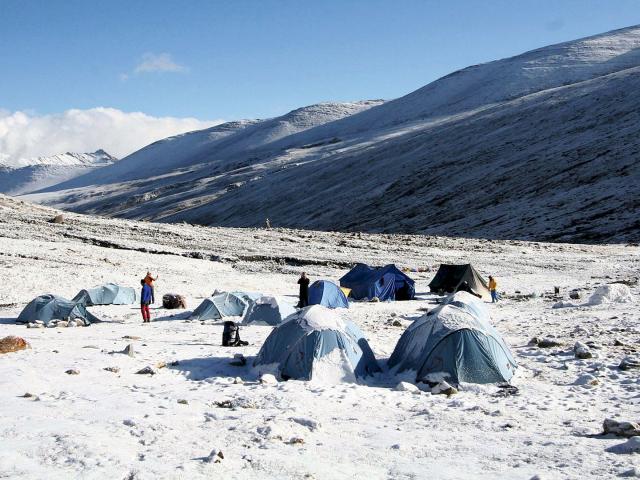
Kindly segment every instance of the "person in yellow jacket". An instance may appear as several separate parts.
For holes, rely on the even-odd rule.
[[[490,276],[489,277],[489,284],[488,286],[491,294],[492,302],[492,303],[496,303],[498,300],[497,287],[497,283],[494,277]]]

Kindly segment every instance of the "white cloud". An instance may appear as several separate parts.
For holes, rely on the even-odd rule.
[[[193,118],[155,117],[139,112],[124,112],[117,109],[100,107],[84,110],[72,109],[59,114],[39,115],[21,111],[11,112],[0,110],[0,163],[12,166],[19,166],[29,164],[28,160],[40,156],[46,156],[68,152],[92,152],[100,148],[120,158],[153,142],[170,136],[219,124],[221,120],[203,121]]]
[[[144,54],[141,60],[135,68],[134,73],[138,74],[142,73],[161,72],[166,72],[183,73],[188,71],[187,67],[179,64],[174,61],[169,53],[161,53],[157,54],[148,52]]]

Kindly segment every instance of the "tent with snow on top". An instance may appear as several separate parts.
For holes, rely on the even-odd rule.
[[[507,345],[498,332],[491,326],[488,310],[484,303],[467,292],[459,292],[446,299],[444,303],[417,320],[406,329],[397,344],[388,362],[389,367],[399,373],[405,371],[415,372],[417,382],[438,382],[444,380],[455,385],[461,382],[476,383],[492,383],[508,381],[513,375],[517,365]]]
[[[243,324],[262,325],[269,325],[274,326],[282,323],[284,319],[296,312],[296,308],[279,297],[269,296],[262,296],[255,300],[248,308],[242,322]]]
[[[358,263],[346,274],[340,280],[340,286],[351,289],[350,296],[356,300],[377,298],[381,301],[394,300],[409,300],[415,298],[415,282],[408,276],[397,268],[394,264],[390,264],[383,267],[371,267],[365,264]]]
[[[309,288],[309,305],[321,305],[330,308],[349,308],[348,300],[344,293],[339,286],[334,283],[327,280],[317,280]]]
[[[326,383],[355,382],[381,370],[368,343],[360,330],[346,315],[344,310],[330,309],[317,304],[300,310],[274,329],[264,343],[254,361],[254,369],[257,374],[271,373],[284,380],[292,379],[309,380]]]
[[[86,306],[101,305],[124,305],[136,303],[136,293],[135,289],[128,287],[124,287],[111,283],[94,288],[81,290],[71,301],[81,303]]]
[[[75,320],[79,319],[83,321],[85,325],[101,321],[87,310],[83,304],[74,302],[55,295],[47,294],[37,297],[28,304],[19,315],[16,321],[19,323],[31,323],[37,321],[41,321],[46,325],[53,320]]]
[[[436,293],[454,293],[460,290],[472,290],[468,293],[474,293],[481,296],[485,300],[491,300],[491,296],[486,282],[471,264],[456,265],[448,264],[441,264],[437,273],[429,285],[430,291]]]
[[[219,320],[228,317],[242,317],[245,313],[249,305],[249,299],[240,292],[217,292],[211,297],[204,300],[191,314],[187,319],[194,320]]]

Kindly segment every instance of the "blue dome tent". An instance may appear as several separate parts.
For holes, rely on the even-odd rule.
[[[459,292],[447,298],[444,303],[417,320],[406,329],[395,348],[388,362],[389,367],[397,372],[408,371],[416,371],[416,381],[435,382],[443,380],[456,384],[461,382],[476,383],[496,383],[510,380],[514,373],[517,365],[507,345],[499,334],[490,324],[488,311],[483,302],[467,292]]]
[[[257,299],[249,306],[243,319],[242,323],[246,325],[269,325],[273,326],[281,324],[286,318],[296,312],[296,308],[282,299],[277,297],[269,296],[262,296]]]
[[[71,301],[81,303],[87,306],[100,305],[124,305],[136,303],[136,292],[133,288],[120,286],[112,283],[110,283],[94,288],[81,290]]]
[[[194,320],[219,320],[228,317],[240,317],[244,315],[249,305],[249,298],[245,295],[238,292],[226,293],[228,292],[218,292],[211,297],[204,300],[191,314],[187,319]]]
[[[31,323],[37,320],[41,321],[46,325],[52,320],[79,319],[83,321],[87,326],[95,322],[100,322],[100,319],[88,312],[83,304],[70,301],[58,296],[48,294],[37,297],[28,304],[19,315],[16,321],[18,323]]]
[[[390,264],[383,267],[371,267],[365,264],[358,263],[345,275],[340,280],[340,286],[351,289],[350,296],[356,300],[377,298],[381,301],[396,300],[412,300],[415,296],[415,281],[398,269],[394,264]]]
[[[284,380],[293,379],[319,381],[325,383],[355,382],[381,370],[367,342],[359,328],[345,316],[346,312],[327,308],[319,305],[314,305],[300,310],[272,331],[260,350],[254,362],[254,369],[257,374],[272,373]]]
[[[309,305],[321,305],[330,308],[349,308],[348,300],[344,293],[339,286],[334,283],[327,280],[317,280],[309,288]]]

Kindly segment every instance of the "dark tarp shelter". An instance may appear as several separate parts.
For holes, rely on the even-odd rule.
[[[471,264],[456,265],[448,264],[441,264],[439,269],[435,276],[429,285],[430,291],[436,293],[454,293],[460,290],[467,291],[472,290],[468,293],[474,293],[479,295],[485,300],[491,300],[489,289],[486,282],[474,268]]]
[[[415,296],[415,281],[398,269],[394,264],[390,264],[383,267],[371,267],[365,264],[358,263],[346,274],[340,280],[340,286],[351,289],[350,296],[356,300],[377,298],[381,301],[394,300],[412,300]]]
[[[87,326],[88,324],[101,321],[89,312],[88,312],[83,304],[74,302],[51,294],[45,294],[37,297],[28,304],[19,315],[16,321],[19,323],[31,323],[40,320],[46,325],[52,320],[81,319]]]

